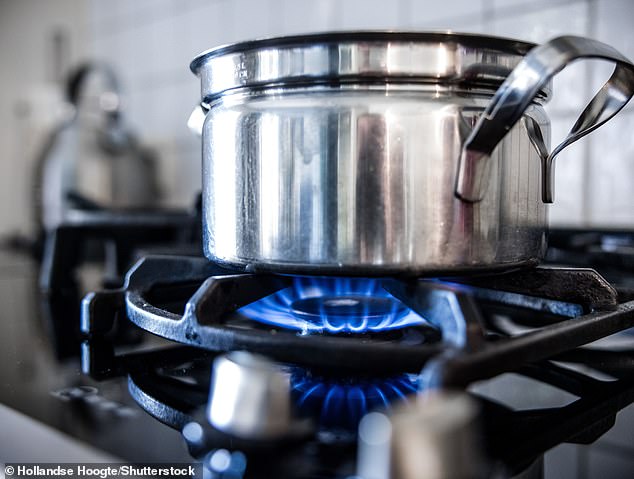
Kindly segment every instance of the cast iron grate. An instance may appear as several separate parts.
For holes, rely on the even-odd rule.
[[[634,401],[634,350],[612,351],[578,348],[556,356],[557,362],[543,361],[520,368],[517,374],[552,386],[577,398],[562,407],[544,407],[537,404],[528,409],[517,410],[481,396],[476,396],[482,412],[484,446],[489,456],[501,462],[511,471],[519,472],[546,451],[563,442],[586,444],[593,442],[611,428],[619,411]],[[264,445],[229,437],[213,429],[206,421],[204,411],[207,402],[214,354],[197,348],[179,346],[155,351],[113,356],[109,376],[127,375],[130,394],[140,407],[158,420],[181,432],[193,456],[198,457],[219,447],[236,448],[249,453],[260,450]],[[350,380],[336,376],[320,375],[293,366],[279,365],[297,376],[298,391],[303,391],[301,380],[308,376],[315,385],[322,381],[326,390],[330,384],[372,384],[373,380],[380,384],[387,384],[384,377],[354,377]],[[339,441],[328,445],[330,453],[341,454],[333,463],[334,467],[355,459],[352,436],[341,436]],[[305,458],[299,462],[305,467],[310,466],[311,451],[318,447],[319,437],[307,436],[300,441],[295,438],[294,447],[289,453]],[[561,366],[559,362],[586,366],[610,375],[614,380],[603,381]],[[199,424],[204,434],[192,441],[186,433],[186,426],[192,423]],[[84,353],[93,359],[102,345],[91,341],[85,344]],[[402,388],[407,398],[413,397],[414,387]],[[96,379],[104,378],[97,374]]]
[[[233,314],[237,309],[287,286],[289,277],[271,275],[237,274],[223,269],[201,258],[164,256],[143,258],[130,272],[123,289],[89,294],[82,303],[82,331],[94,338],[107,333],[112,327],[115,316],[125,315],[139,327],[164,338],[212,351],[247,350],[267,355],[275,359],[311,367],[332,368],[381,373],[396,372],[418,372],[425,367],[423,376],[430,386],[464,386],[476,380],[489,378],[556,355],[630,327],[634,326],[634,302],[618,304],[616,291],[595,270],[545,267],[496,276],[445,281],[384,279],[381,286],[425,319],[425,324],[403,329],[394,336],[382,334],[348,335],[305,335],[248,321]],[[500,310],[520,311],[524,318],[521,335],[499,327]],[[177,312],[177,297],[164,294],[170,287],[188,294],[199,285],[191,297],[182,298],[182,312]],[[169,298],[167,307],[160,304],[160,297]],[[159,287],[163,294],[154,294]]]

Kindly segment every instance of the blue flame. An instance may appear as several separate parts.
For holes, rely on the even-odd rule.
[[[291,379],[294,401],[300,413],[308,415],[317,419],[320,426],[325,429],[336,428],[355,430],[362,417],[369,412],[379,409],[390,409],[392,404],[406,401],[409,396],[417,392],[417,375],[403,374],[395,377],[382,379],[332,378],[314,377],[307,373],[293,374]]]
[[[304,332],[359,333],[369,331],[384,331],[424,323],[424,319],[387,292],[378,280],[350,278],[321,278],[295,277],[291,287],[284,289],[242,308],[238,312],[256,321]]]

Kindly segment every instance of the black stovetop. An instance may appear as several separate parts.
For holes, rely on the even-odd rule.
[[[38,282],[38,264],[28,259],[4,252],[0,257],[0,369],[0,403],[73,438],[101,454],[135,462],[178,462],[199,461],[206,451],[187,442],[180,431],[186,423],[198,419],[206,402],[211,364],[216,353],[179,345],[131,327],[123,339],[109,336],[84,344],[83,368],[80,355],[59,354],[59,338],[55,339],[54,319],[50,315],[50,295],[42,295]],[[546,458],[546,477],[594,477],[609,464],[613,477],[634,471],[634,442],[627,435],[634,422],[632,406],[617,415],[616,427],[609,429],[616,413],[634,400],[634,386],[627,373],[634,370],[634,335],[627,332],[605,339],[597,351],[577,350],[555,363],[543,361],[469,386],[469,391],[480,399],[489,418],[486,430],[491,440],[490,452],[506,459],[510,469],[526,465],[529,458],[539,459],[540,451],[556,447]],[[334,388],[343,396],[362,393],[377,400],[382,390],[408,394],[419,385],[411,371],[382,371],[378,374],[332,374],[306,366],[294,369],[296,390],[302,393],[318,385],[322,394],[311,398],[312,409],[318,408],[322,429],[337,431],[339,439],[324,450],[303,452],[307,469],[294,468],[299,477],[328,477],[329,471],[341,478],[354,473],[354,441],[349,438],[359,419],[332,408],[324,412],[323,399]],[[624,301],[631,299],[632,275],[622,274],[630,268],[609,254],[601,255],[595,239],[574,242],[575,259],[594,255],[605,262],[595,266],[614,284],[618,284]],[[8,444],[35,444],[20,457],[0,459],[42,461],[44,456],[36,437],[21,438],[22,430],[4,431],[0,450],[15,451]],[[594,370],[589,378],[568,368],[571,362],[583,361],[578,356],[593,355],[592,361],[610,365],[613,374]],[[561,261],[561,247],[570,250],[569,237],[557,238],[557,231],[550,258]],[[91,357],[98,365],[109,364],[113,369],[89,373]],[[509,312],[498,309],[492,313],[502,317]],[[54,314],[65,314],[58,304]],[[69,307],[69,317],[76,313]]]
[[[40,293],[38,285],[38,265],[29,259],[3,253],[0,257],[0,356],[0,403],[74,438],[106,454],[136,462],[187,461],[191,460],[178,432],[164,426],[142,411],[128,393],[127,380],[123,377],[99,383],[82,373],[79,355],[58,360],[48,318],[42,312],[44,298]],[[0,451],[16,451],[14,445],[28,445],[28,449],[20,448],[20,457],[2,457],[3,461],[42,461],[45,457],[50,461],[57,460],[46,455],[47,446],[39,443],[37,436],[21,437],[22,430],[4,430],[0,434]],[[76,461],[81,463],[83,453],[80,449]]]

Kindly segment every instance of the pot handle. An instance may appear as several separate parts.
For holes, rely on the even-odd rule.
[[[561,36],[532,49],[515,68],[498,89],[468,137],[461,152],[454,194],[465,202],[477,202],[482,199],[486,190],[491,153],[508,132],[522,117],[534,98],[552,77],[573,61],[584,58],[604,59],[615,63],[615,70],[610,78],[585,108],[564,141],[549,154],[542,137],[537,123],[531,119],[525,123],[532,142],[542,158],[542,196],[545,203],[552,203],[553,193],[552,166],[555,156],[567,146],[601,126],[621,110],[634,95],[634,65],[625,57],[608,45],[595,40],[573,36]]]

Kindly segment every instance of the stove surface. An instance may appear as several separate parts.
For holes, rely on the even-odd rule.
[[[178,432],[164,426],[142,411],[128,393],[127,380],[124,376],[98,383],[82,373],[79,355],[61,360],[57,358],[48,317],[41,311],[47,300],[41,295],[38,286],[38,267],[31,260],[2,253],[0,257],[0,329],[0,403],[110,456],[137,462],[187,462],[191,460]],[[1,428],[0,434],[0,450],[9,450],[8,445],[20,440],[20,436],[25,435],[27,445],[39,440],[30,436],[31,430]],[[42,461],[41,449],[34,446],[32,450],[23,452],[23,460]],[[1,457],[8,463],[12,457]]]
[[[297,365],[284,358],[275,367],[289,380],[294,408],[317,428],[310,440],[296,440],[297,448],[272,440],[256,446],[231,439],[208,423],[207,409],[214,361],[220,353],[178,344],[134,328],[122,335],[104,334],[92,338],[73,354],[59,353],[68,329],[58,328],[60,314],[79,328],[79,319],[69,302],[40,289],[37,263],[13,254],[0,253],[0,354],[1,404],[59,432],[84,448],[71,449],[79,462],[98,457],[115,458],[133,462],[206,462],[210,465],[229,464],[224,472],[216,470],[217,477],[241,477],[246,467],[247,477],[270,477],[270,455],[287,450],[275,477],[352,477],[357,471],[357,427],[363,416],[371,410],[392,411],[411,401],[412,393],[423,387],[418,356],[404,356],[410,367],[382,368],[377,357],[364,374],[353,361],[336,372],[329,368],[329,362]],[[466,390],[484,412],[487,454],[505,458],[505,469],[495,472],[505,478],[529,467],[540,469],[543,460],[546,477],[607,477],[631,477],[634,467],[634,407],[628,406],[634,399],[634,380],[628,373],[634,370],[634,334],[629,331],[598,341],[592,349],[576,349],[549,362],[541,361],[486,379],[475,378]],[[358,345],[380,344],[388,358],[395,343],[404,351],[424,344],[432,349],[442,340],[431,321],[405,306],[397,287],[386,290],[360,280],[340,280],[334,283],[297,279],[268,291],[260,284],[260,302],[246,302],[234,317],[236,336],[252,327],[269,335],[272,327],[281,346],[294,347],[295,341],[317,333],[338,346],[338,341],[357,338]],[[532,327],[529,319],[508,320],[508,304],[524,300],[509,293],[504,306],[491,307],[499,296],[480,297],[499,334],[519,335]],[[33,443],[44,434],[24,425],[2,430],[0,449],[10,452],[9,443]],[[165,311],[177,316],[185,311],[180,297],[190,297],[199,283],[181,285],[180,294],[173,297],[158,289],[148,299],[163,298]],[[631,299],[628,280],[613,262],[604,266],[611,283],[620,285],[621,302]],[[588,305],[569,310],[564,302],[545,313],[579,315],[588,314]],[[42,456],[35,447],[19,460],[41,461]],[[362,365],[372,355],[359,345],[357,361]],[[597,369],[584,367],[584,360],[608,366]],[[311,288],[320,290],[320,300],[312,300]]]

